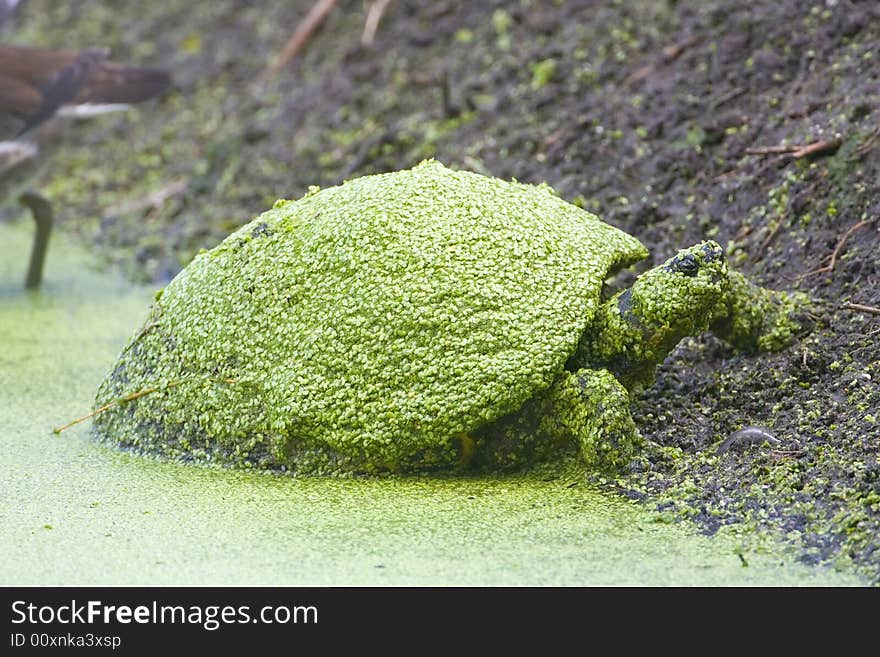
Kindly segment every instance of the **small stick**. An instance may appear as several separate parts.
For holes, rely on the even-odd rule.
[[[741,96],[747,92],[747,89],[741,87],[737,87],[726,93],[710,103],[709,107],[712,110],[718,109],[722,105]]]
[[[791,105],[794,99],[798,94],[803,86],[810,64],[810,57],[805,52],[801,57],[797,77],[789,89],[783,108],[788,109]]]
[[[771,146],[767,147],[746,148],[745,154],[754,155],[787,154],[797,152],[802,147],[796,146]]]
[[[747,225],[743,225],[739,230],[732,240],[737,243],[752,233],[753,230],[751,226]]]
[[[163,389],[168,389],[179,385],[179,382],[171,382],[163,387],[154,387],[146,388],[110,402],[89,413],[74,420],[60,427],[53,429],[53,434],[58,434],[73,426],[98,415],[113,407],[159,391]]]
[[[363,142],[358,152],[353,160],[345,169],[335,183],[340,185],[345,180],[365,163],[369,160],[371,150],[377,146],[387,143],[392,143],[399,133],[400,129],[397,123],[393,123],[385,129],[379,132]]]
[[[568,132],[569,128],[568,126],[563,126],[558,128],[551,133],[542,140],[543,146],[548,148],[554,145]]]
[[[717,175],[713,179],[714,182],[721,182],[727,178],[737,173],[737,169],[734,168]]]
[[[757,261],[763,257],[764,252],[778,233],[782,226],[782,221],[778,221],[776,225],[762,242],[752,260]]]
[[[188,189],[188,181],[184,179],[174,181],[141,199],[131,202],[125,203],[108,208],[104,212],[105,217],[122,214],[126,214],[148,209],[154,209],[164,204],[168,199],[183,193]]]
[[[686,39],[678,43],[672,44],[662,49],[664,63],[670,63],[676,60],[686,49],[699,42],[702,38],[694,36]],[[649,77],[655,71],[656,65],[650,64],[642,67],[636,70],[624,79],[623,85],[628,86]]]
[[[793,159],[800,159],[812,155],[835,152],[842,145],[842,138],[838,137],[832,139],[813,143],[802,147],[792,154]]]
[[[74,426],[98,415],[114,407],[153,393],[173,388],[181,384],[181,381],[172,381],[163,386],[148,387],[121,397],[106,404],[85,415],[80,417],[52,430],[54,434],[59,434],[68,429]],[[222,382],[230,384],[237,383],[236,379],[223,379]]]
[[[840,239],[831,254],[829,264],[801,275],[799,278],[803,278],[815,274],[832,272],[835,268],[838,257],[840,253],[850,236],[859,229],[864,227],[874,222],[874,218],[860,221],[849,228]]]
[[[802,118],[810,114],[824,105],[831,103],[835,100],[832,96],[827,98],[812,101],[802,108],[801,109],[788,111],[785,115],[789,118]]]
[[[880,127],[878,127],[857,147],[856,152],[859,156],[862,156],[872,149],[880,134]]]
[[[800,159],[808,156],[832,152],[837,150],[842,143],[842,138],[838,137],[832,139],[814,142],[808,145],[790,146],[781,145],[777,146],[759,147],[746,149],[745,153],[749,155],[771,155],[776,154],[789,155],[794,159]]]
[[[148,322],[130,341],[123,351],[123,353],[127,352],[130,348],[134,346],[141,338],[153,329],[159,326],[161,322]]]
[[[453,118],[461,112],[454,104],[452,98],[452,90],[448,70],[444,69],[440,78],[441,96],[443,111],[443,116],[446,118]]]
[[[646,65],[636,70],[624,79],[623,84],[624,86],[628,86],[648,77],[653,71],[654,67],[650,65]]]
[[[880,315],[880,308],[865,305],[856,303],[847,302],[843,302],[841,305],[842,308],[864,312],[869,314]]]
[[[372,45],[374,41],[378,26],[390,0],[373,0],[368,11],[361,39],[362,46],[368,47]]]
[[[318,0],[312,7],[304,19],[298,24],[281,53],[273,64],[265,70],[261,77],[263,82],[268,81],[282,68],[291,62],[307,43],[310,38],[333,8],[337,0]]]
[[[138,332],[131,342],[134,343],[136,342],[150,331],[158,326],[159,326],[159,322],[149,322]]]
[[[692,36],[682,41],[663,48],[663,55],[667,62],[671,62],[678,58],[683,52],[700,41],[702,37],[696,36]]]

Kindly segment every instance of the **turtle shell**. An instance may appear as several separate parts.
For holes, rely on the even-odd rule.
[[[281,201],[212,249],[197,256],[158,296],[146,320],[98,391],[97,407],[128,397],[96,416],[98,434],[124,446],[166,455],[304,471],[398,469],[444,462],[455,437],[515,411],[560,373],[594,315],[607,274],[646,256],[640,241],[556,196],[549,187],[508,182],[427,161],[409,170],[362,177],[319,192],[315,187],[298,201]]]

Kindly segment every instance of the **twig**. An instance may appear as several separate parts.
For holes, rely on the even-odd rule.
[[[160,325],[160,322],[152,322],[152,321],[145,324],[141,329],[129,342],[124,349],[122,353],[125,353],[131,348],[145,335],[152,330]]]
[[[836,137],[832,139],[816,142],[805,146],[792,153],[793,159],[800,159],[808,156],[834,152],[842,145],[842,138]]]
[[[160,322],[149,322],[138,332],[131,342],[133,343],[138,341],[147,333],[158,326],[159,326]]]
[[[454,118],[461,113],[461,109],[453,102],[451,82],[448,70],[444,69],[440,78],[441,94],[441,99],[443,110],[443,114],[444,118]]]
[[[673,62],[686,50],[692,46],[700,42],[702,38],[698,36],[693,36],[678,42],[662,48],[663,59],[663,63],[669,64]],[[657,67],[656,64],[651,64],[640,67],[623,80],[623,86],[628,86],[650,76]]]
[[[393,143],[397,138],[400,131],[400,127],[397,123],[393,123],[372,136],[363,142],[355,157],[343,171],[335,183],[340,184],[343,182],[369,160],[372,149],[387,143]]]
[[[746,93],[747,89],[741,87],[737,87],[719,97],[715,100],[710,102],[709,107],[710,111],[717,109],[724,104],[733,100]]]
[[[118,405],[124,404],[142,397],[153,393],[170,389],[180,385],[183,381],[171,381],[164,385],[145,388],[112,401],[100,407],[89,413],[52,430],[54,434],[59,434],[68,429],[74,426],[98,415]],[[237,383],[236,379],[223,379],[222,382],[230,384]]]
[[[829,264],[806,273],[798,277],[800,279],[814,274],[823,273],[828,273],[834,270],[839,255],[844,246],[851,235],[858,230],[874,222],[876,219],[869,219],[860,221],[849,228],[843,235],[838,242],[830,256]]]
[[[183,193],[188,189],[188,181],[184,179],[180,179],[172,182],[165,186],[141,199],[111,207],[105,210],[104,215],[106,217],[114,215],[126,214],[148,209],[154,209],[159,207],[165,203],[168,199]]]
[[[645,65],[635,70],[635,71],[625,78],[622,84],[625,86],[629,86],[646,78],[654,71],[654,66],[650,65]]]
[[[373,44],[378,26],[390,0],[374,0],[371,4],[367,14],[361,40],[363,46],[368,47]]]
[[[857,147],[856,152],[860,157],[863,156],[872,149],[880,136],[880,127],[878,127]]]
[[[811,57],[807,53],[803,53],[799,64],[797,76],[788,91],[783,107],[787,112],[795,98],[800,92],[806,79],[810,63]]]
[[[684,40],[666,47],[663,50],[664,57],[667,62],[671,62],[678,58],[684,51],[700,42],[701,37],[697,36],[691,36]]]
[[[742,225],[734,237],[732,241],[737,242],[742,240],[748,236],[753,232],[753,228],[749,225]]]
[[[847,302],[843,302],[841,305],[842,308],[864,312],[869,314],[880,315],[880,308],[865,305],[856,303]]]
[[[53,429],[53,433],[58,434],[73,426],[98,415],[113,407],[159,391],[177,386],[180,383],[173,381],[162,387],[151,387],[132,393],[110,402],[85,415],[78,418],[60,427]]]
[[[720,174],[716,175],[713,179],[714,182],[721,182],[738,172],[739,171],[735,168],[726,171]]]
[[[791,118],[802,118],[809,115],[813,112],[822,107],[835,101],[834,97],[830,96],[819,100],[814,100],[810,102],[804,107],[797,110],[791,110],[786,113],[786,117]]]
[[[807,145],[793,146],[774,146],[750,148],[746,149],[746,154],[751,155],[769,155],[778,154],[789,155],[794,159],[800,159],[811,155],[815,155],[833,152],[837,150],[842,143],[842,138],[836,136],[834,139],[818,141]]]
[[[566,135],[569,130],[569,126],[561,126],[553,131],[542,140],[542,143],[545,148],[549,148],[555,145],[562,137]]]
[[[759,261],[763,256],[764,252],[778,233],[782,226],[782,222],[780,219],[760,245],[757,252],[752,258],[753,261]]]
[[[298,24],[281,53],[273,64],[265,70],[261,77],[262,82],[266,82],[270,79],[281,69],[291,62],[302,49],[320,25],[336,4],[336,0],[318,0],[312,7],[304,19]]]
[[[767,147],[747,148],[744,152],[749,155],[760,155],[783,154],[793,153],[799,150],[802,147],[794,146],[771,146]]]

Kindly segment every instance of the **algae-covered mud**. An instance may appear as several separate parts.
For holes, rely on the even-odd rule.
[[[88,408],[95,387],[139,320],[152,293],[92,272],[87,259],[70,251],[61,238],[53,243],[43,293],[27,294],[21,289],[21,254],[26,252],[31,234],[21,226],[0,225],[0,520],[1,581],[5,584],[622,584],[775,584],[844,585],[861,583],[853,575],[826,567],[806,567],[773,545],[744,542],[729,533],[708,539],[632,503],[585,485],[582,472],[570,466],[502,477],[302,479],[157,462],[104,448],[93,441],[85,425],[55,437],[50,429]]]

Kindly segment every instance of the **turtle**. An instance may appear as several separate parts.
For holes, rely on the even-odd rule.
[[[728,267],[722,247],[710,239],[681,250],[616,293],[603,292],[609,277],[649,256],[640,240],[557,195],[547,184],[532,185],[450,168],[433,159],[407,170],[364,176],[324,190],[314,187],[299,200],[281,200],[208,251],[201,252],[155,298],[149,312],[98,389],[94,427],[98,437],[126,449],[176,459],[307,474],[369,474],[464,468],[512,469],[579,449],[586,466],[601,471],[620,471],[638,455],[645,443],[628,409],[633,395],[653,382],[657,366],[683,338],[709,330],[738,349],[757,352],[784,349],[802,330],[805,295],[761,288]]]

